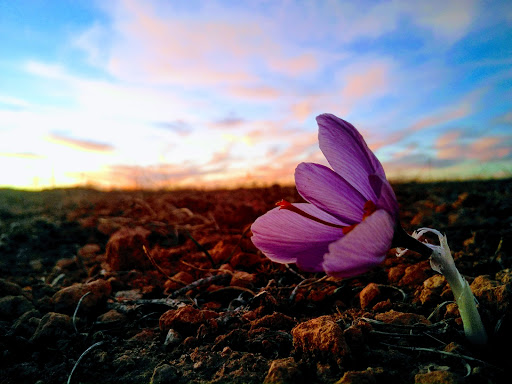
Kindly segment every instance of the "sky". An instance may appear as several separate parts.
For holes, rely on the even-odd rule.
[[[390,181],[512,177],[512,1],[407,1],[321,1],[120,0],[104,1],[78,0],[18,0],[0,2],[0,187],[39,189],[83,185],[106,189],[123,188],[173,188],[190,187],[213,188],[293,182],[294,168],[303,161],[327,164],[318,146],[316,115],[330,112],[356,126],[382,163]]]

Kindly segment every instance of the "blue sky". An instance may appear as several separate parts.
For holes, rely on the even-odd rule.
[[[355,124],[376,153],[391,179],[439,179],[511,176],[512,167],[512,2],[508,1],[231,1],[1,1],[0,15],[0,187],[41,188],[87,184],[104,188],[201,186],[214,187],[257,183],[292,182],[294,169],[301,160],[326,163],[318,147],[315,116],[328,111]]]

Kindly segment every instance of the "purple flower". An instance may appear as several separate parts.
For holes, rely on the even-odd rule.
[[[337,277],[350,277],[366,272],[382,262],[391,246],[398,217],[398,204],[394,193],[386,178],[382,165],[368,147],[356,128],[349,123],[330,114],[324,114],[317,117],[319,128],[319,145],[332,169],[316,163],[300,163],[295,170],[296,189],[308,203],[292,204],[284,201],[277,203],[278,207],[273,209],[257,219],[252,225],[253,243],[271,260],[281,263],[296,263],[300,269],[313,272],[325,271],[329,275]]]

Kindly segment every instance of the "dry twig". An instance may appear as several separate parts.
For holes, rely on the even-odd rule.
[[[381,342],[381,344],[392,348],[402,349],[415,351],[436,353],[448,356],[455,357],[466,360],[477,362],[484,365],[490,366],[492,367],[493,365],[482,360],[462,354],[444,351],[431,348],[417,347],[413,347],[397,345],[385,343]]]
[[[144,244],[143,246],[143,250],[145,254],[151,262],[156,269],[161,273],[168,279],[178,284],[180,284],[184,286],[188,284],[178,279],[174,278],[170,276],[158,265],[145,246]]]
[[[183,294],[190,290],[194,289],[201,286],[210,284],[214,282],[220,281],[227,278],[231,277],[231,275],[227,273],[216,275],[215,275],[204,278],[197,280],[190,284],[173,292],[169,297],[174,298]]]
[[[247,226],[247,227],[243,232],[241,235],[241,236],[237,243],[234,247],[229,256],[222,262],[224,263],[228,263],[234,255],[237,249],[240,245],[242,241],[246,234],[250,231],[251,227],[252,226]]]
[[[185,231],[184,231],[188,238],[191,239],[198,249],[200,250],[206,255],[210,262],[213,268],[214,267],[215,269],[215,263],[212,257],[208,251],[208,250],[193,238],[189,231],[185,229]]]

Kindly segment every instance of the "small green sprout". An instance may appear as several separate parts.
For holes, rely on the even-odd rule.
[[[444,275],[452,291],[460,313],[463,324],[465,334],[469,341],[475,344],[487,344],[487,335],[476,306],[477,303],[468,283],[461,275],[456,267],[447,242],[447,237],[437,230],[428,228],[420,228],[412,234],[412,237],[417,240],[427,233],[430,232],[438,236],[440,245],[435,245],[427,243],[421,243],[427,246],[430,252],[423,247],[414,250],[418,251],[426,256],[430,256],[430,263],[433,270]],[[406,250],[400,250],[398,256],[404,253]]]

